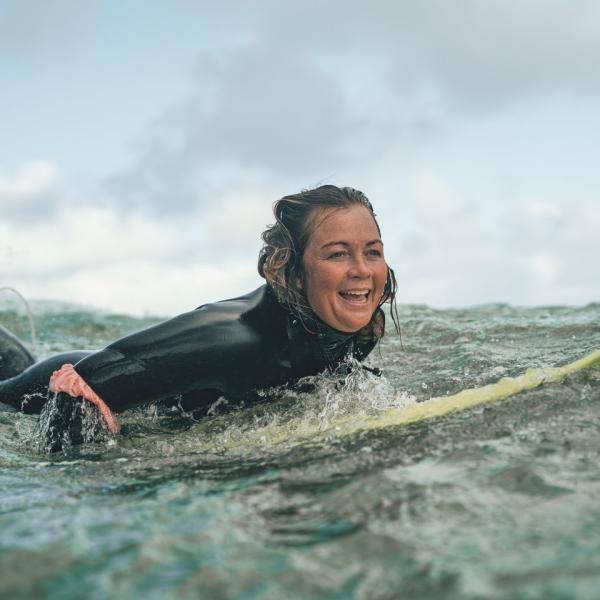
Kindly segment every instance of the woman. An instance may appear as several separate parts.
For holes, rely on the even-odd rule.
[[[207,409],[220,395],[233,399],[246,398],[257,390],[286,383],[336,367],[347,355],[363,360],[384,334],[384,316],[381,306],[388,301],[392,304],[392,317],[397,328],[394,300],[396,289],[394,274],[385,262],[380,230],[372,207],[365,195],[354,189],[328,185],[281,198],[274,206],[275,223],[262,234],[263,243],[257,269],[267,284],[244,296],[207,305],[145,330],[125,337],[96,352],[69,352],[47,359],[0,383],[0,401],[29,413],[39,412],[51,392],[57,392],[58,420],[51,429],[52,449],[61,447],[62,432],[73,428],[76,402],[89,401],[99,409],[110,432],[119,431],[115,414],[136,405],[158,401],[179,404],[185,411]]]

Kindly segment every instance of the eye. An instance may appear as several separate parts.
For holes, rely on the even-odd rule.
[[[330,259],[340,258],[345,256],[349,253],[346,251],[340,250],[342,251],[337,251],[330,254],[329,254],[327,258]]]
[[[372,248],[373,249],[369,249],[366,254],[369,256],[380,257],[382,256],[382,252],[378,249]]]

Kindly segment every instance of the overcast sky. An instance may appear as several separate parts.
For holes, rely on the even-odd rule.
[[[281,196],[323,183],[354,186],[368,194],[380,218],[387,256],[399,279],[399,301],[443,307],[495,302],[518,304],[584,304],[600,300],[600,1],[527,0],[311,1],[264,0],[214,3],[186,0],[154,1],[0,0],[0,285],[13,285],[28,297],[66,300],[129,313],[177,314],[203,303],[247,292],[262,283],[255,271],[260,233],[271,220],[271,203]]]

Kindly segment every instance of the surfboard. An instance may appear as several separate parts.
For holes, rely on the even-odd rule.
[[[464,390],[453,395],[433,398],[401,408],[393,408],[387,409],[376,415],[336,419],[332,426],[323,430],[335,429],[336,435],[347,435],[366,430],[373,430],[401,426],[446,415],[485,404],[500,401],[514,395],[540,386],[544,384],[560,382],[567,376],[600,363],[600,350],[585,356],[578,360],[560,367],[532,368],[520,376],[503,378],[497,382],[482,387]]]
[[[600,363],[600,350],[564,366],[528,369],[525,373],[516,377],[506,377],[494,383],[477,388],[467,389],[453,395],[433,398],[399,407],[385,409],[374,414],[331,414],[325,421],[306,415],[280,420],[275,418],[262,425],[245,426],[246,420],[242,410],[242,427],[233,424],[231,415],[223,415],[201,421],[190,431],[195,445],[207,452],[247,453],[252,446],[272,450],[283,446],[289,449],[298,445],[322,443],[384,429],[394,429],[502,400],[528,390],[547,384],[560,382],[567,376]]]

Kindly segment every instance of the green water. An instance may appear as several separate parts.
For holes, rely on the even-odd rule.
[[[122,435],[113,440],[83,446],[52,457],[36,450],[35,417],[0,412],[0,596],[61,598],[600,598],[600,368],[581,372],[559,384],[548,385],[496,404],[406,427],[339,437],[328,427],[340,416],[361,415],[481,385],[522,372],[526,367],[564,364],[600,347],[600,304],[579,308],[514,308],[504,305],[440,311],[421,306],[402,306],[403,344],[391,332],[368,362],[384,369],[384,379],[360,373],[340,386],[339,377],[317,377],[312,391],[265,394],[265,405],[226,413],[222,404],[206,422],[162,415],[151,408],[124,416]],[[38,356],[73,348],[93,348],[153,322],[41,303],[34,305],[39,338]],[[26,338],[26,320],[15,306],[0,304],[0,322]]]

